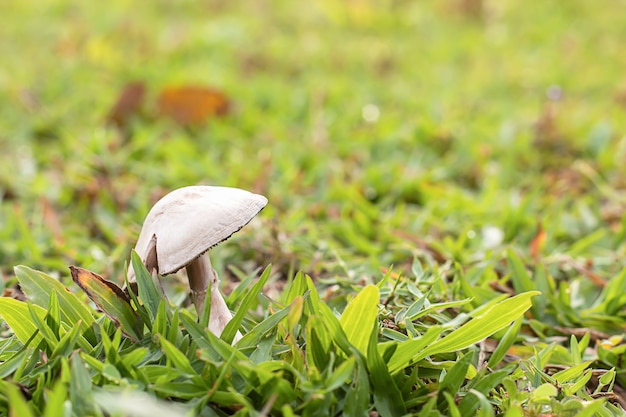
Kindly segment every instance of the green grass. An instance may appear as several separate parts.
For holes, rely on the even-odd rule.
[[[153,407],[167,407],[170,415],[363,415],[373,411],[385,416],[402,415],[621,415],[626,375],[623,365],[626,295],[626,77],[624,2],[548,1],[532,3],[484,0],[480,11],[468,0],[419,1],[221,2],[156,1],[148,5],[116,0],[100,4],[23,0],[0,5],[0,271],[4,288],[13,289],[19,281],[31,304],[0,298],[0,313],[7,324],[0,336],[0,415],[154,415]],[[211,252],[211,260],[225,283],[244,337],[234,348],[206,333],[186,300],[185,276],[162,278],[169,302],[158,303],[149,291],[103,315],[71,279],[68,265],[80,266],[120,285],[142,222],[152,204],[169,190],[192,184],[227,185],[267,195],[269,206],[237,235]],[[231,114],[190,129],[155,116],[156,95],[163,87],[183,84],[206,85],[223,91],[233,103]],[[143,114],[134,118],[127,137],[103,122],[125,83],[140,79],[149,91]]]

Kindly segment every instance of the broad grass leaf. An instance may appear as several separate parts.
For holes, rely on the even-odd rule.
[[[626,302],[626,268],[623,268],[619,275],[611,279],[603,290],[602,295],[599,299],[603,300],[599,305],[591,309],[590,312],[601,312],[610,315],[617,315],[621,310]]]
[[[31,304],[29,309],[29,303],[16,300],[12,298],[0,297],[0,314],[15,334],[22,344],[26,344],[33,334],[39,330],[31,315],[31,310],[43,322],[46,314],[46,310],[40,306]],[[40,333],[36,335],[31,343],[31,346],[37,346],[44,337]]]
[[[511,277],[514,289],[519,293],[535,290],[535,286],[530,275],[526,269],[525,266],[519,257],[513,250],[509,250],[507,256],[508,261],[511,269]]]
[[[150,387],[156,392],[168,397],[191,400],[202,397],[207,395],[208,391],[206,388],[199,385],[182,382],[172,382],[155,384]],[[242,414],[242,406],[247,406],[249,410],[254,409],[249,403],[246,397],[240,393],[231,391],[228,392],[217,390],[211,392],[211,403],[224,407],[236,406]]]
[[[30,318],[37,327],[40,333],[44,338],[46,342],[51,349],[55,349],[57,345],[59,340],[57,336],[53,330],[48,324],[44,318],[39,317],[39,311],[35,310],[36,306],[32,304],[28,303],[27,305],[29,309],[30,314]]]
[[[494,411],[492,405],[484,394],[478,391],[474,390],[470,390],[468,395],[471,394],[476,397],[480,406],[480,410],[474,414],[477,417],[494,417]]]
[[[594,417],[602,415],[609,415],[606,413],[600,414],[604,406],[605,400],[604,398],[585,403],[584,409],[576,413],[576,417]]]
[[[56,356],[60,356],[64,357],[68,356],[76,347],[76,345],[80,336],[80,326],[76,325],[78,326],[73,327],[64,335],[60,339],[52,354],[52,357]]]
[[[188,358],[162,335],[158,338],[161,348],[165,354],[168,359],[176,369],[183,371],[190,375],[196,376],[198,375],[191,365]]]
[[[105,363],[103,362],[99,359],[89,355],[89,354],[82,352],[80,354],[82,359],[93,369],[98,372],[102,373],[104,370]]]
[[[0,391],[7,396],[9,404],[9,417],[35,417],[36,414],[24,397],[19,388],[11,382],[5,381],[0,381]]]
[[[310,276],[305,275],[306,285],[308,289],[308,293],[304,293],[309,295],[305,297],[306,304],[305,305],[305,311],[310,316],[318,314],[319,310],[320,298],[318,291]]]
[[[144,381],[151,384],[156,383],[170,382],[177,379],[184,380],[188,380],[188,374],[169,365],[163,365],[143,364],[140,369],[142,377],[142,381]]]
[[[296,296],[290,306],[290,311],[287,318],[288,328],[289,333],[293,333],[297,324],[299,323],[302,317],[304,300],[302,296]]]
[[[374,329],[371,333],[367,354],[367,363],[369,370],[369,377],[372,384],[375,403],[377,411],[384,417],[391,417],[405,415],[407,411],[405,406],[403,397],[395,382],[391,376],[385,363],[378,350],[377,343],[377,326],[373,325]]]
[[[337,367],[325,381],[324,390],[327,392],[335,390],[341,386],[353,375],[356,362],[356,359],[353,357],[349,358]]]
[[[524,410],[521,405],[512,405],[507,411],[504,417],[525,417],[526,415],[525,411]]]
[[[67,386],[64,382],[59,380],[54,385],[51,390],[47,391],[46,398],[46,403],[44,412],[43,417],[58,417],[65,416],[65,405],[67,398]]]
[[[153,323],[152,334],[160,334],[165,335],[167,332],[169,326],[169,322],[167,318],[166,305],[167,301],[164,299],[162,299],[157,311],[157,313]]]
[[[346,335],[349,342],[366,356],[368,349],[367,349],[371,334],[376,330],[374,325],[378,314],[378,305],[380,297],[378,287],[374,285],[368,285],[362,290],[357,295],[347,306],[339,320],[340,324]]]
[[[462,417],[462,416],[456,404],[455,397],[455,396],[446,391],[442,392],[444,398],[447,403],[448,407],[447,413],[445,415],[452,417]]]
[[[179,311],[181,310],[175,309],[167,332],[167,337],[168,341],[169,341],[175,345],[178,345],[179,341],[181,340],[183,336],[179,324],[180,324]]]
[[[137,342],[142,337],[143,323],[133,309],[127,296],[121,289],[111,282],[105,280],[100,276],[86,269],[70,266],[70,269],[74,282],[85,291],[91,300],[103,310],[105,314],[115,322],[127,337]]]
[[[243,348],[256,346],[269,332],[275,329],[278,324],[286,317],[287,317],[292,306],[288,306],[283,309],[276,312],[257,325],[250,331],[243,336],[241,340],[237,344],[237,348]]]
[[[497,345],[488,361],[488,366],[493,369],[504,357],[510,348],[514,343],[520,331],[523,319],[519,318],[507,330],[502,338]]]
[[[502,369],[488,374],[484,368],[469,384],[469,388],[473,390],[481,393],[487,396],[492,389],[498,385],[502,384],[511,372],[514,365],[509,367],[509,369]],[[463,416],[474,415],[475,411],[480,403],[479,398],[476,396],[466,395],[458,406]],[[510,397],[514,395],[512,391],[507,391],[507,393]]]
[[[442,327],[434,326],[428,329],[421,337],[403,342],[395,343],[396,348],[387,364],[390,373],[392,374],[406,367],[422,358],[420,354],[418,359],[418,354],[424,350],[429,345],[435,341],[443,331]],[[382,354],[391,345],[388,343],[378,345],[380,353]]]
[[[533,290],[541,291],[541,295],[537,296],[533,301],[533,305],[531,308],[532,316],[536,319],[543,322],[548,322],[547,317],[549,309],[546,308],[555,289],[554,279],[549,274],[546,268],[543,264],[537,264],[533,276],[534,286]]]
[[[578,379],[577,381],[571,384],[566,384],[563,386],[563,390],[566,395],[573,395],[585,387],[590,380],[593,375],[593,369],[587,369]]]
[[[46,316],[46,323],[52,330],[57,337],[61,336],[60,335],[61,320],[60,318],[61,314],[59,308],[58,297],[56,291],[53,291],[50,295],[50,302],[47,315]]]
[[[357,359],[357,363],[350,387],[346,395],[343,415],[350,417],[360,417],[367,414],[368,412],[370,400],[370,383],[367,368],[363,358],[358,355],[354,357]]]
[[[281,303],[286,305],[291,303],[297,296],[302,296],[307,291],[308,287],[304,274],[300,270],[295,276],[292,281],[290,281],[284,289],[281,295]]]
[[[258,268],[247,274],[239,269],[234,264],[229,268],[231,273],[235,275],[239,281],[239,284],[231,291],[226,300],[228,305],[236,305],[240,304],[247,293],[249,289],[258,278],[261,268]]]
[[[531,399],[537,400],[555,397],[559,394],[558,388],[551,383],[544,383],[532,390],[531,393]]]
[[[91,311],[85,303],[58,281],[48,275],[25,266],[21,266],[14,267],[14,271],[22,289],[30,301],[35,304],[47,309],[49,308],[51,292],[56,292],[62,321],[64,321],[72,326],[79,325],[83,331],[88,331],[87,337],[93,338],[93,335],[90,336],[91,325],[95,320]]]
[[[418,311],[412,310],[413,305],[407,309],[406,316],[404,320],[408,320],[413,321],[434,311],[439,310],[462,306],[470,303],[473,301],[470,297],[465,299],[447,302],[437,303],[429,305],[427,308],[423,309],[420,307]],[[426,299],[426,297],[424,297],[416,302],[417,303]]]
[[[331,340],[348,356],[352,356],[354,347],[350,343],[340,323],[339,319],[337,319],[330,308],[324,303],[319,303],[319,313],[327,331],[327,333]]]
[[[325,329],[323,321],[317,316],[311,316],[307,321],[305,327],[307,347],[305,351],[306,356],[309,366],[315,365],[319,371],[321,371],[327,368],[330,361],[330,339]]]
[[[131,369],[140,365],[141,363],[147,355],[149,351],[147,348],[139,347],[135,347],[134,349],[120,356],[123,363],[127,368]]]
[[[522,316],[532,306],[531,298],[541,293],[536,291],[532,291],[523,293],[502,301],[485,311],[479,316],[474,318],[458,329],[453,331],[441,339],[435,342],[426,349],[421,355],[425,356],[440,353],[457,351],[468,347],[484,339],[494,333],[504,328]]]
[[[438,388],[440,392],[445,391],[455,395],[463,383],[467,374],[473,356],[471,353],[467,353],[459,359],[457,359],[453,366],[449,370]]]
[[[166,382],[164,383],[156,383],[151,385],[151,390],[152,390],[165,396],[174,398],[191,400],[195,398],[200,398],[207,394],[208,391],[206,387],[196,384],[184,382]],[[238,403],[235,399],[230,405]]]
[[[131,263],[136,275],[137,289],[139,299],[149,312],[153,321],[156,317],[159,305],[164,299],[165,295],[160,285],[157,281],[156,275],[153,277],[147,270],[137,253],[133,249],[131,256]]]
[[[231,321],[226,326],[220,337],[228,343],[232,342],[245,316],[262,290],[270,275],[271,271],[271,265],[268,265],[259,279],[246,295]]]
[[[212,117],[227,115],[230,108],[230,102],[227,96],[221,91],[203,86],[189,85],[173,86],[164,88],[157,97],[157,106],[159,114],[172,119],[181,125],[186,126],[195,126],[203,124]]]
[[[582,375],[584,372],[592,363],[591,361],[587,361],[576,365],[564,370],[558,372],[552,376],[558,383],[563,384],[572,380]]]
[[[237,360],[250,361],[245,355],[225,341],[223,339],[219,338],[206,329],[199,325],[186,310],[182,310],[181,316],[181,321],[198,346],[207,350],[213,358],[216,356],[227,361],[233,354]]]
[[[273,354],[272,350],[276,342],[276,335],[274,334],[260,340],[255,346],[253,352],[248,356],[253,362],[257,364],[261,363],[266,362],[273,359]]]
[[[505,327],[522,316],[531,306],[531,298],[539,293],[533,290],[501,301],[482,310],[480,315],[475,317],[464,325],[438,340],[433,340],[442,332],[441,328],[432,327],[421,338],[399,343],[388,364],[389,370],[392,374],[404,368],[410,364],[418,361],[430,355],[447,352],[452,352],[466,348],[482,340]],[[380,347],[384,349],[388,343]]]
[[[92,380],[89,372],[82,360],[80,355],[76,354],[72,356],[70,363],[71,365],[71,374],[69,391],[72,410],[76,415],[83,416],[100,416],[101,414],[94,406],[92,386]]]
[[[106,363],[103,368],[102,372],[102,376],[108,380],[117,384],[121,383],[121,375],[118,369],[113,365],[109,363]]]
[[[25,347],[20,350],[16,352],[10,357],[2,362],[0,365],[0,380],[4,379],[10,375],[14,372],[21,366],[23,366],[23,364],[33,352],[33,350]]]

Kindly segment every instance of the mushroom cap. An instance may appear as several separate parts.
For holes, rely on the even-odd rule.
[[[135,249],[145,262],[152,238],[156,235],[156,251],[159,274],[164,275],[173,273],[184,267],[214,246],[227,239],[253,219],[265,206],[268,200],[263,196],[235,188],[212,186],[188,186],[173,191],[163,197],[152,207],[145,220]]]

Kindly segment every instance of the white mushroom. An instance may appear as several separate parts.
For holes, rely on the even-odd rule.
[[[209,322],[209,330],[219,336],[232,316],[219,290],[219,280],[206,252],[235,233],[252,220],[267,203],[267,199],[263,196],[235,188],[208,186],[189,186],[172,191],[161,199],[152,207],[145,220],[135,248],[150,273],[155,271],[161,275],[168,275],[186,267],[193,302],[199,315],[203,310],[208,286],[211,285],[211,308]],[[129,282],[134,283],[136,278],[131,264],[128,271]]]

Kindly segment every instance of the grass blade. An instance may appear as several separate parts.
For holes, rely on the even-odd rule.
[[[150,313],[153,321],[156,317],[159,305],[165,296],[161,287],[157,280],[156,275],[153,277],[147,270],[137,253],[133,249],[131,256],[132,267],[135,271],[138,291],[138,297],[139,299]]]
[[[367,353],[367,362],[370,374],[370,378],[374,391],[373,393],[377,411],[384,417],[391,417],[405,415],[407,412],[402,395],[390,374],[377,348],[377,327],[373,326],[374,328],[371,333]]]
[[[188,358],[162,335],[158,338],[162,349],[166,356],[171,362],[175,368],[184,372],[190,375],[196,376],[198,375],[191,365]]]
[[[404,368],[417,361],[418,354],[439,337],[443,329],[437,326],[433,326],[427,330],[427,332],[419,338],[395,344],[396,348],[387,364],[390,373],[392,374]],[[379,350],[386,349],[391,344],[379,344]]]
[[[378,313],[379,291],[378,287],[373,285],[369,285],[359,292],[359,294],[348,304],[339,321],[347,337],[349,342],[365,355],[368,351],[367,347],[372,333],[375,329],[374,324],[377,318]]]
[[[20,341],[25,345],[33,334],[38,331],[37,325],[33,322],[31,314],[31,309],[29,309],[29,303],[24,302],[11,298],[0,297],[0,315],[4,319]],[[32,310],[43,322],[47,311],[40,306],[31,304]],[[32,346],[37,346],[41,341],[43,337],[41,334],[37,334],[32,341]]]
[[[9,417],[34,417],[35,413],[29,405],[20,391],[18,387],[9,382],[3,381],[1,382],[0,387],[2,387],[1,391],[7,395],[9,403]]]
[[[16,266],[14,271],[22,289],[27,296],[29,300],[45,309],[49,308],[50,296],[53,291],[57,293],[61,315],[61,319],[72,326],[79,324],[83,332],[91,329],[91,325],[94,321],[93,315],[89,308],[76,295],[71,292],[61,283],[48,275],[24,266]]]
[[[504,357],[510,348],[514,343],[520,331],[522,323],[522,318],[516,320],[512,326],[508,329],[500,341],[489,359],[488,364],[489,368],[494,368]]]
[[[531,306],[531,297],[538,295],[538,291],[530,291],[510,298],[500,302],[486,311],[480,316],[473,319],[458,329],[452,332],[443,338],[435,342],[427,348],[427,352],[423,352],[423,357],[437,353],[457,351],[468,347],[482,340],[505,327],[522,316]]]
[[[233,318],[226,326],[220,337],[228,343],[232,343],[233,339],[239,328],[245,316],[252,305],[263,288],[269,277],[271,272],[271,265],[268,265],[259,279],[246,295],[240,306],[238,308]]]
[[[91,376],[80,356],[81,355],[76,354],[71,357],[71,376],[69,390],[72,407],[75,414],[81,416],[98,416],[101,414],[96,412],[94,405],[92,390],[92,381]]]

